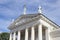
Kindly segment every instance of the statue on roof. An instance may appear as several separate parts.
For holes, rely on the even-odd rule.
[[[26,5],[24,5],[24,16],[26,13]]]
[[[42,13],[42,7],[40,5],[38,8],[38,13]]]

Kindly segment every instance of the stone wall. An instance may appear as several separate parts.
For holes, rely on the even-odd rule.
[[[60,28],[56,30],[55,30],[50,33],[52,40],[60,40]]]

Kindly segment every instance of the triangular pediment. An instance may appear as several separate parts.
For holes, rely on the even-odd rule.
[[[14,21],[16,22],[14,23],[18,24],[22,24],[30,21],[34,18],[38,16],[40,14],[28,14],[26,15],[22,15]]]
[[[36,14],[30,14],[22,15],[15,20],[13,24],[12,22],[12,26],[11,24],[10,28],[13,28],[19,25],[19,26],[30,23],[33,21],[33,23],[36,19],[37,22],[40,18],[41,19],[50,24],[57,28],[59,28],[59,26],[53,22],[45,16],[42,14],[38,14],[40,13]]]

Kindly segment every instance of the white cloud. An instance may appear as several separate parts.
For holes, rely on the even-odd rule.
[[[3,32],[1,31],[0,31],[1,34]]]
[[[6,18],[4,18],[4,17],[7,17],[7,18],[16,18],[18,16],[23,13],[23,6],[25,4],[27,5],[27,7],[32,7],[32,8],[30,8],[29,10],[27,10],[29,14],[30,12],[32,13],[32,12],[35,12],[35,9],[34,9],[35,7],[38,8],[39,3],[40,5],[42,5],[43,8],[43,13],[45,13],[45,15],[47,15],[47,17],[48,17],[57,23],[60,24],[60,23],[57,22],[60,21],[59,17],[60,17],[60,14],[59,13],[60,13],[60,0],[57,0],[57,1],[55,0],[55,2],[54,1],[51,3],[52,0],[0,0],[0,17],[2,16],[5,16],[1,18],[0,18],[0,30],[4,31],[4,30],[7,30],[8,25],[10,24],[11,21],[8,20],[5,20]],[[59,20],[57,21],[57,20]],[[53,2],[54,2],[54,3]],[[33,10],[32,9],[33,9]],[[33,11],[34,10],[34,11]],[[3,29],[4,28],[4,29]]]

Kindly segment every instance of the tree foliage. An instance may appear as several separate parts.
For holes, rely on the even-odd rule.
[[[0,40],[9,40],[9,33],[0,33]]]

